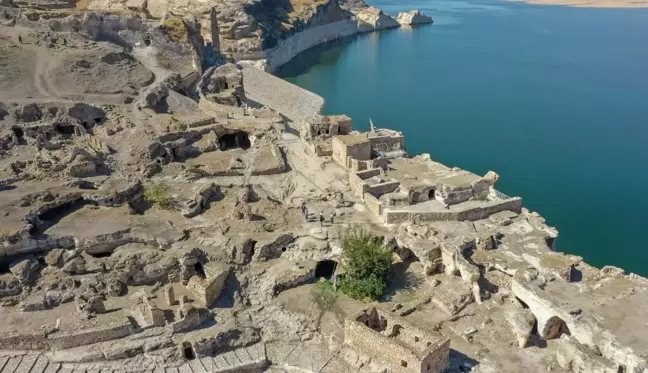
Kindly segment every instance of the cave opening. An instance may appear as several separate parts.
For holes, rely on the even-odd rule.
[[[96,203],[92,201],[87,201],[80,197],[74,200],[60,204],[61,205],[54,206],[44,211],[38,215],[39,220],[46,222],[55,222],[68,215],[80,209],[89,204],[96,205]]]
[[[66,125],[57,124],[54,128],[58,133],[66,135],[74,135],[75,133],[75,126],[71,125]]]
[[[24,138],[24,132],[21,128],[17,127],[12,127],[11,129],[12,131],[18,139],[20,141],[22,141]]]
[[[198,276],[202,278],[206,278],[206,273],[205,273],[203,265],[199,262],[198,262],[194,264],[194,268]]]
[[[225,150],[239,148],[244,149],[248,149],[251,145],[248,134],[242,131],[238,131],[230,134],[226,134],[218,138],[219,146],[220,150]]]
[[[184,357],[188,360],[194,360],[196,357],[192,347],[190,343],[184,341],[182,346],[183,348],[183,353]]]
[[[331,279],[334,274],[338,264],[337,261],[331,260],[322,260],[317,263],[315,270],[315,278],[322,278]]]

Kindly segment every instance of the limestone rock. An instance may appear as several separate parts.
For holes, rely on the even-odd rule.
[[[358,20],[358,26],[361,31],[374,31],[389,28],[393,28],[401,26],[394,18],[386,14],[381,10],[377,8],[373,7],[367,7],[355,14]]]
[[[197,191],[192,201],[187,202],[181,212],[183,216],[187,218],[191,218],[198,215],[204,211],[209,205],[210,201],[214,198],[220,194],[220,188],[216,184],[212,183],[208,183],[201,186]]]
[[[16,277],[21,284],[25,284],[30,282],[33,278],[34,274],[40,269],[40,265],[35,257],[31,256],[27,258],[10,264],[10,270],[12,274]]]
[[[223,105],[240,106],[245,99],[245,95],[243,85],[243,75],[236,65],[228,63],[224,65],[208,69],[204,74],[199,84],[200,94],[210,100]]]
[[[513,304],[508,304],[505,310],[505,318],[510,324],[512,332],[516,336],[518,345],[521,349],[529,345],[535,319],[529,311]]]
[[[409,12],[401,12],[398,14],[397,21],[402,25],[411,25],[420,24],[433,23],[432,17],[430,17],[424,14],[419,10],[413,10]]]
[[[166,105],[167,106],[166,100],[170,90],[173,90],[178,87],[181,81],[181,76],[177,73],[173,73],[154,85],[146,92],[138,104],[138,107],[154,109],[154,111],[162,113],[167,111]]]
[[[90,316],[105,313],[105,308],[103,300],[100,296],[92,296],[88,297],[84,296],[78,296],[75,300],[77,311]]]
[[[2,274],[0,277],[0,298],[8,297],[17,295],[21,293],[20,283],[17,278],[10,274]]]

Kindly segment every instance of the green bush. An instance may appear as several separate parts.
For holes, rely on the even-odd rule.
[[[382,244],[382,239],[366,231],[355,231],[347,234],[343,239],[342,245],[343,249],[343,261],[346,272],[340,283],[341,290],[347,295],[356,299],[362,299],[367,298],[375,300],[382,296],[385,290],[392,261],[392,250]]]
[[[329,281],[321,279],[315,286],[313,290],[313,294],[316,302],[322,310],[329,310],[334,303],[337,299],[337,294],[332,283]]]
[[[168,187],[163,184],[148,184],[144,186],[144,199],[149,202],[162,209],[170,209],[172,205],[172,201],[168,196]]]

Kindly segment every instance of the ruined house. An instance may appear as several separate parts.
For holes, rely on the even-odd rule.
[[[364,310],[352,317],[345,320],[344,333],[344,343],[349,346],[365,353],[380,361],[395,372],[404,373],[432,373],[441,372],[449,365],[449,351],[450,339],[435,336],[414,326],[399,318],[374,308]]]

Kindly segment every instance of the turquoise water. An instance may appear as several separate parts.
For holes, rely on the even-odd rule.
[[[434,17],[436,24],[412,29],[399,29],[363,35],[309,50],[282,68],[279,75],[296,84],[321,95],[326,99],[325,113],[346,113],[353,118],[356,127],[366,128],[370,116],[377,126],[394,128],[404,132],[409,153],[430,153],[433,159],[482,174],[492,169],[501,175],[497,188],[511,196],[522,196],[526,207],[539,212],[561,232],[557,244],[559,250],[582,256],[593,266],[614,265],[648,276],[648,106],[648,10],[593,9],[529,5],[491,0],[442,0],[420,1],[378,0],[371,3],[390,13],[417,8]]]

